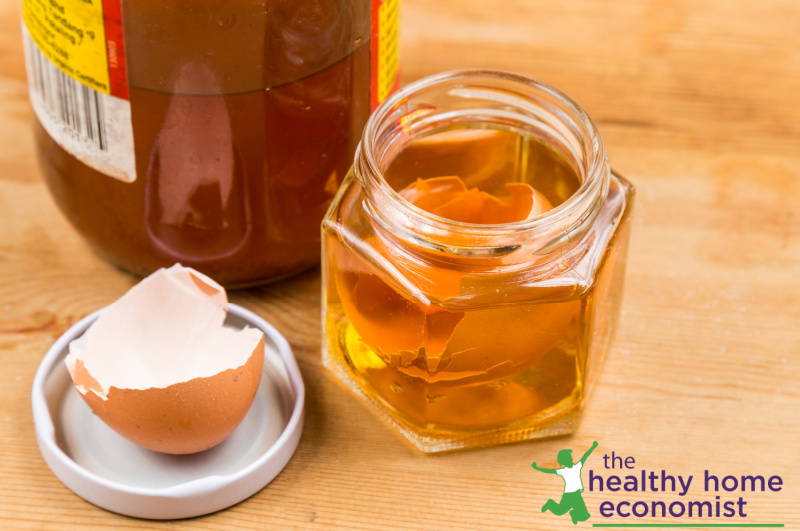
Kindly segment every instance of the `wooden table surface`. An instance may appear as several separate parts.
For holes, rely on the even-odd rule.
[[[306,425],[297,453],[282,473],[265,489],[230,509],[196,519],[159,523],[123,517],[88,504],[63,486],[44,463],[35,441],[30,402],[31,383],[42,356],[57,337],[78,319],[116,299],[136,281],[96,257],[53,205],[35,159],[16,1],[0,0],[0,528],[83,529],[88,527],[193,529],[358,528],[571,528],[568,518],[539,513],[542,502],[561,493],[560,479],[532,471],[530,462],[554,467],[556,451],[569,446],[579,455],[596,439],[601,445],[585,467],[602,476],[632,472],[605,469],[603,455],[634,456],[636,474],[643,470],[695,476],[695,483],[686,497],[670,492],[583,492],[594,523],[771,523],[800,528],[800,78],[800,3],[789,0],[563,0],[402,0],[401,53],[403,83],[443,70],[466,67],[494,67],[527,73],[559,87],[579,101],[599,124],[613,165],[634,182],[638,190],[621,324],[578,433],[570,437],[430,457],[417,454],[326,373],[320,362],[319,269],[272,286],[233,293],[232,300],[271,320],[293,345],[307,386]],[[712,474],[780,476],[784,484],[780,492],[720,492],[721,501],[744,499],[746,518],[605,518],[598,513],[601,502],[716,500],[701,488],[705,470]]]

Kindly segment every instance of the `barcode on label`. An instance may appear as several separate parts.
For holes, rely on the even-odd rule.
[[[104,101],[101,94],[67,75],[45,57],[43,53],[38,49],[28,35],[25,35],[30,53],[30,90],[37,93],[46,111],[60,122],[65,133],[80,141],[91,143],[104,152],[108,149],[104,116]]]
[[[39,49],[23,21],[22,30],[31,106],[42,127],[57,144],[81,162],[99,172],[124,182],[136,181],[136,174],[130,101],[93,89],[64,71]],[[76,66],[67,64],[65,68],[80,78],[81,73]]]

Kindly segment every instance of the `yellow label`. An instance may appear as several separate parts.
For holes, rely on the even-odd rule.
[[[21,0],[22,17],[30,35],[39,50],[63,72],[80,82],[100,92],[110,94],[102,0]]]
[[[395,83],[399,67],[398,52],[399,36],[398,32],[400,0],[385,0],[380,4],[379,12],[378,67],[378,79],[377,83],[378,101],[383,101],[390,92]]]

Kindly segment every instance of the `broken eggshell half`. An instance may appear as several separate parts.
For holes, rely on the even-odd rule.
[[[71,342],[65,362],[76,388],[94,413],[110,427],[129,440],[151,450],[172,454],[187,454],[206,450],[220,443],[232,433],[248,412],[260,383],[264,358],[264,334],[251,327],[238,330],[222,326],[228,309],[225,289],[208,277],[192,269],[177,264],[168,269],[161,269],[144,279],[114,303],[110,305],[81,337]]]

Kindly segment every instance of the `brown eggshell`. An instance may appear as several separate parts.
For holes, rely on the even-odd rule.
[[[229,369],[210,377],[198,378],[161,388],[137,389],[122,389],[110,386],[106,401],[88,389],[100,387],[85,368],[81,360],[77,360],[73,377],[76,385],[84,387],[88,392],[81,395],[94,413],[110,427],[127,439],[150,450],[171,454],[189,454],[209,449],[226,439],[245,417],[254,399],[260,383],[264,360],[264,341],[263,336],[246,363],[234,369]]]

